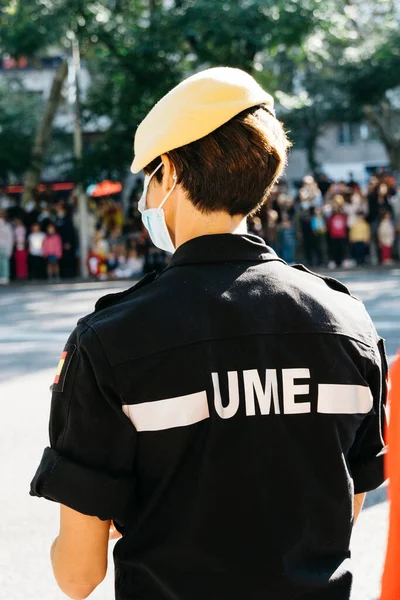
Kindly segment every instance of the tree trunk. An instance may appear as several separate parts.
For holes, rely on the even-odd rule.
[[[160,0],[149,0],[149,9],[152,16],[159,7],[160,9],[161,3],[160,5]]]
[[[313,136],[309,136],[306,143],[306,150],[308,166],[310,170],[310,172],[314,173],[318,170],[319,164],[316,158],[316,144],[317,138]]]
[[[305,145],[307,159],[308,165],[310,172],[314,173],[318,171],[320,164],[317,158],[318,140],[320,133],[319,129],[315,127],[315,126],[312,122],[308,122],[307,132],[306,136]]]
[[[400,177],[400,114],[399,110],[392,107],[386,101],[377,107],[367,105],[363,107],[364,113],[368,120],[373,125],[377,132],[381,141],[385,148],[389,158],[391,171],[398,177]]]
[[[50,139],[54,118],[61,99],[62,89],[68,73],[68,63],[65,59],[60,65],[55,74],[52,84],[51,90],[41,120],[38,125],[36,133],[31,158],[30,165],[24,177],[24,189],[22,199],[24,205],[28,202],[33,199],[33,195],[39,184],[45,155]]]

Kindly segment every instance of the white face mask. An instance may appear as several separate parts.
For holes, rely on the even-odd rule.
[[[152,178],[161,167],[163,164],[162,161],[155,170],[149,175],[145,176],[143,192],[138,204],[138,208],[142,215],[142,221],[148,231],[153,244],[160,249],[167,252],[173,253],[176,250],[172,241],[166,224],[163,206],[175,188],[177,183],[177,176],[175,171],[173,175],[174,183],[172,187],[160,204],[158,208],[147,208],[147,203],[146,203],[148,187]]]

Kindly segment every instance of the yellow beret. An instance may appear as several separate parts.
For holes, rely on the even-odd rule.
[[[135,135],[134,149],[135,155],[131,168],[132,173],[137,173],[162,154],[203,138],[244,110],[262,104],[274,115],[274,100],[249,74],[239,69],[226,67],[218,67],[205,70],[186,79],[164,96],[151,110],[140,124]]]

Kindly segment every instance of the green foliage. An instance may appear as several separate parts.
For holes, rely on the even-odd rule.
[[[30,150],[37,122],[40,117],[40,112],[42,107],[40,99],[35,95],[26,94],[18,80],[13,79],[0,87],[0,181],[7,182],[13,177],[18,180],[28,167],[30,158]]]
[[[290,71],[287,56],[293,48],[301,54],[301,43],[322,18],[318,0],[305,0],[300,3],[295,0],[243,0],[220,2],[212,0],[176,0],[174,4],[152,3],[152,11],[145,18],[137,19],[137,13],[131,17],[126,12],[123,23],[109,32],[99,32],[99,43],[93,47],[88,61],[93,78],[93,85],[84,111],[88,117],[107,115],[111,123],[110,129],[90,151],[85,158],[86,171],[108,169],[124,171],[131,159],[134,132],[139,122],[155,102],[184,77],[202,68],[221,65],[237,67],[253,73],[260,82],[273,92],[284,82],[287,87],[291,87],[295,68]]]
[[[348,66],[349,91],[356,103],[361,104],[367,103],[373,105],[379,104],[386,96],[387,92],[400,86],[400,32],[397,30],[389,33],[391,34],[377,46],[367,60],[364,60]]]
[[[314,14],[318,2],[308,1],[299,3],[295,0],[278,1],[274,0],[239,0],[235,2],[207,0],[186,0],[178,3],[172,14],[176,29],[180,31],[194,54],[198,65],[223,65],[241,68],[250,72],[254,70],[254,62],[257,55],[267,49],[271,54],[276,54],[277,48],[284,46],[289,47],[300,44],[302,40],[313,28],[316,21]]]
[[[316,166],[315,156],[318,137],[323,134],[324,126],[330,122],[355,122],[367,118],[376,129],[390,156],[393,138],[400,137],[399,119],[379,117],[384,104],[386,117],[391,110],[392,117],[398,112],[400,96],[398,88],[400,84],[400,37],[398,31],[399,12],[395,11],[395,4],[390,0],[382,0],[378,3],[366,0],[350,0],[331,7],[331,18],[308,38],[304,47],[304,54],[297,63],[297,89],[293,90],[295,94],[278,95],[288,110],[287,121],[294,137],[303,141],[307,150],[311,168]]]
[[[395,2],[391,0],[224,0],[91,0],[0,0],[0,51],[16,56],[36,57],[53,51],[69,53],[73,36],[78,38],[83,59],[92,76],[92,86],[83,106],[83,120],[87,123],[107,119],[107,129],[85,147],[84,171],[88,179],[125,174],[133,153],[133,138],[137,125],[153,104],[182,78],[202,68],[221,65],[238,67],[252,73],[280,102],[280,113],[295,140],[302,139],[306,146],[311,164],[315,163],[315,151],[318,137],[327,121],[354,121],[362,118],[365,104],[378,107],[384,102],[391,104],[390,94],[400,85],[400,39]],[[21,153],[21,164],[26,164],[26,142]]]

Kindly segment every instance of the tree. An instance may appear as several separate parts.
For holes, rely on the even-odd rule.
[[[24,182],[23,203],[25,204],[30,200],[40,181],[40,177],[44,164],[45,154],[50,140],[54,118],[58,108],[61,97],[63,85],[68,73],[68,63],[65,58],[61,63],[56,72],[53,80],[50,93],[37,127],[31,154],[29,166],[25,173]]]
[[[216,2],[212,0],[183,0],[175,3],[175,9],[171,9],[171,15],[176,21],[176,28],[181,31],[195,57],[196,65],[222,65],[241,68],[251,73],[261,68],[260,64],[256,65],[257,57],[265,51],[276,55],[277,49],[283,47],[287,49],[300,44],[313,29],[318,19],[314,14],[318,3],[312,0],[304,0],[300,3],[293,0],[237,0],[233,2]]]
[[[23,202],[27,202],[32,196],[39,182],[47,148],[49,144],[54,118],[62,96],[63,86],[68,74],[67,57],[74,39],[78,39],[83,57],[92,44],[98,39],[96,34],[107,29],[108,22],[113,15],[116,20],[123,19],[122,15],[127,8],[132,13],[136,5],[142,5],[139,1],[105,0],[87,4],[81,0],[50,0],[46,1],[28,0],[2,0],[0,16],[0,51],[7,53],[16,58],[23,56],[32,59],[45,54],[50,47],[56,46],[66,58],[55,73],[51,92],[43,111],[42,117],[38,123],[29,167],[25,173]]]
[[[36,124],[40,114],[41,106],[40,98],[33,94],[27,94],[18,79],[7,80],[7,86],[3,83],[0,88],[0,180],[6,183],[10,183],[20,178],[28,167],[30,159],[30,148],[33,141]]]
[[[59,30],[62,20],[61,15],[52,13],[47,6],[33,1],[17,1],[5,3],[1,13],[0,24],[0,36],[1,44],[0,51],[8,53],[16,59],[22,56],[32,58],[52,44],[58,42]],[[61,98],[62,87],[68,72],[66,59],[61,64],[55,75],[50,95],[44,108],[42,117],[38,122],[30,162],[25,174],[23,202],[30,200],[39,183],[45,154],[50,138],[54,117]]]
[[[184,77],[202,68],[221,65],[239,67],[251,73],[272,93],[283,85],[292,88],[295,75],[295,64],[288,61],[287,56],[291,51],[295,54],[312,31],[326,18],[331,0],[327,0],[323,9],[317,0],[304,0],[300,3],[293,0],[240,0],[221,2],[210,0],[176,0],[168,3],[148,2],[148,14],[145,9],[140,18],[127,12],[119,25],[101,33],[88,61],[93,78],[93,85],[85,109],[86,119],[91,120],[107,115],[110,120],[110,128],[90,149],[85,158],[86,173],[122,175],[132,156],[133,136],[138,123],[157,100]]]
[[[388,154],[391,168],[394,173],[400,174],[400,33],[396,30],[391,32],[383,42],[378,44],[372,53],[362,61],[349,65],[349,92],[355,103],[361,106],[365,116],[376,130]]]
[[[297,85],[291,94],[281,95],[282,102],[288,110],[288,121],[296,135],[300,135],[306,142],[310,168],[317,166],[315,158],[318,140],[327,122],[355,122],[367,119],[376,130],[389,155],[392,171],[400,171],[400,36],[398,32],[399,12],[396,3],[391,0],[380,0],[379,4],[368,0],[339,0],[331,8],[330,17],[320,29],[315,31],[307,40],[304,53],[297,62]]]

